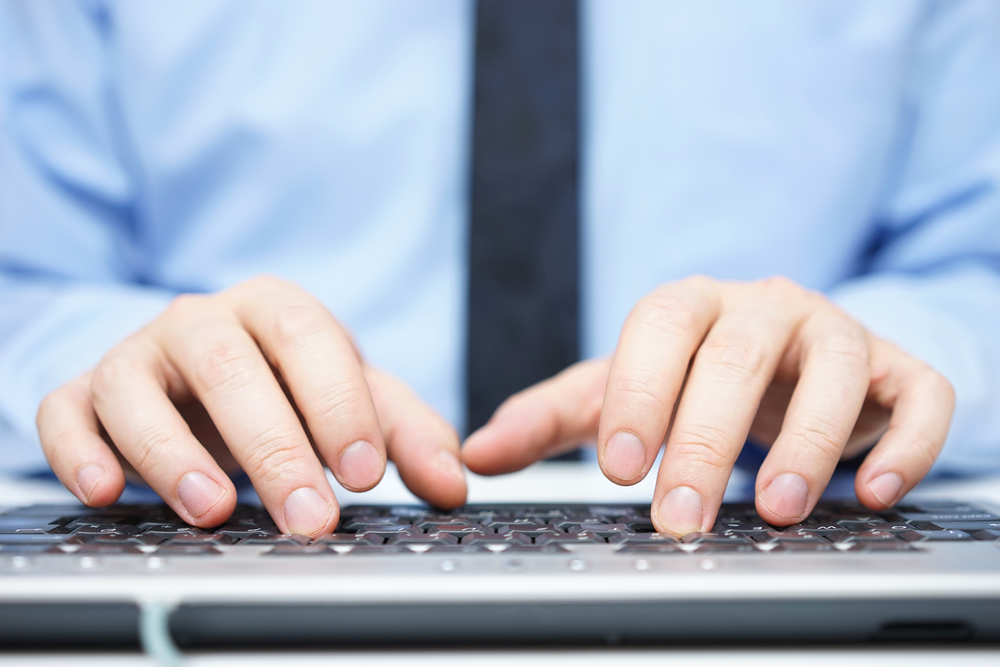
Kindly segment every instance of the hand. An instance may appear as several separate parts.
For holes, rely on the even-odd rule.
[[[664,441],[667,445],[658,473],[651,515],[657,530],[677,534],[711,530],[735,461],[748,435],[771,448],[756,478],[756,508],[763,520],[783,526],[803,520],[816,504],[840,459],[852,457],[871,447],[856,476],[855,489],[859,500],[871,509],[883,509],[896,503],[927,474],[945,440],[954,406],[953,390],[945,378],[889,343],[874,336],[823,297],[779,277],[752,283],[722,282],[696,277],[662,286],[640,301],[625,322],[613,359],[582,362],[504,402],[488,424],[468,438],[463,452],[467,467],[484,475],[511,471],[596,438],[600,465],[608,479],[625,486],[644,479]]]
[[[466,489],[457,433],[399,381],[362,362],[347,333],[320,303],[294,285],[263,276],[212,296],[179,296],[158,319],[111,350],[94,370],[45,397],[36,417],[42,446],[53,470],[68,489],[89,506],[113,504],[124,488],[123,463],[143,478],[186,522],[203,527],[219,525],[232,514],[237,493],[225,470],[244,469],[268,511],[282,532],[316,535],[334,530],[340,510],[323,468],[325,462],[343,486],[353,491],[365,491],[381,481],[387,456],[396,462],[402,479],[413,492],[438,507],[454,507],[464,502]]]

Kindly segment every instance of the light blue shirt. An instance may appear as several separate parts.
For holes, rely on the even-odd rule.
[[[43,395],[95,364],[110,346],[154,317],[178,291],[217,291],[264,271],[287,277],[314,294],[354,333],[367,359],[401,377],[457,427],[462,428],[473,6],[468,0],[330,2],[0,0],[0,466],[17,471],[43,466],[33,419]],[[586,356],[609,354],[630,307],[656,285],[696,272],[733,280],[782,274],[829,295],[877,334],[896,342],[946,375],[956,387],[959,406],[939,470],[965,472],[1000,468],[1000,3],[992,1],[704,1],[695,2],[584,0],[582,5],[583,91],[583,339]]]

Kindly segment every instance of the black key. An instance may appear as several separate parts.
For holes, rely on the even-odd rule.
[[[849,550],[853,552],[857,551],[868,552],[891,552],[920,551],[905,541],[899,541],[880,541],[860,542],[852,543],[854,546]]]
[[[637,555],[658,554],[683,554],[687,553],[676,544],[664,543],[662,544],[630,545],[626,545],[616,550],[617,554],[633,554]]]
[[[408,547],[413,546],[436,546],[457,545],[459,542],[458,538],[451,534],[445,533],[440,533],[436,534],[423,534],[395,535],[388,539],[387,544],[404,546]]]
[[[88,543],[81,546],[76,550],[72,552],[77,555],[133,555],[142,553],[135,545],[121,544],[97,543]]]
[[[570,534],[560,533],[551,534],[547,533],[542,534],[535,538],[534,543],[539,545],[544,544],[605,544],[609,541],[604,535],[588,531]]]
[[[312,541],[315,544],[340,545],[360,545],[375,546],[385,544],[385,538],[379,535],[371,535],[347,533],[334,533],[321,536]]]
[[[100,512],[79,503],[71,504],[54,504],[42,503],[13,508],[6,512],[1,516],[54,516],[63,518],[68,521],[77,516],[87,513]]]
[[[0,534],[0,545],[27,544],[44,544],[73,543],[80,544],[85,541],[81,538],[66,534],[34,533],[10,533],[8,534]]]
[[[994,521],[933,521],[939,528],[947,530],[959,530],[969,532],[974,532],[982,530],[1000,530],[1000,520]]]
[[[416,530],[415,526],[396,517],[391,517],[383,519],[375,519],[366,517],[361,519],[352,520],[348,522],[342,527],[338,528],[338,532],[366,532],[374,530],[385,532],[411,531]]]
[[[158,556],[192,556],[215,555],[221,555],[222,551],[210,544],[168,544],[158,547],[154,553]]]
[[[835,550],[833,544],[824,540],[814,541],[791,541],[779,540],[773,543],[773,548],[767,550],[774,552],[826,552]]]
[[[427,533],[447,533],[459,535],[466,533],[471,533],[494,532],[490,527],[475,523],[470,523],[463,521],[457,521],[453,522],[422,522],[415,525],[415,529]]]
[[[266,556],[325,556],[338,555],[338,553],[325,544],[312,544],[308,545],[294,544],[282,544],[262,554]]]
[[[211,545],[230,545],[236,543],[236,539],[230,535],[222,534],[202,534],[176,533],[169,536],[164,545],[200,545],[204,544]],[[148,535],[154,539],[162,537],[161,535]],[[308,542],[308,538],[305,538],[304,542]],[[298,541],[295,543],[302,543],[302,541]]]
[[[1000,540],[1000,529],[992,529],[988,530],[981,530],[972,534],[972,537],[977,540],[992,541]]]
[[[632,532],[639,533],[653,533],[657,532],[651,521],[646,519],[638,519],[640,520],[626,521],[625,523]]]
[[[909,513],[903,513],[903,516],[910,522],[918,521],[935,522],[933,523],[959,521],[995,521],[1000,520],[1000,517],[988,512],[982,511],[970,511],[968,512],[949,512],[945,511],[939,512]]]
[[[259,527],[243,526],[236,524],[228,524],[213,531],[213,534],[222,535],[226,535],[238,540],[252,537],[256,538],[265,537],[271,535],[280,535],[280,532],[276,529],[271,530]]]
[[[527,524],[517,525],[506,524],[497,528],[498,534],[509,534],[514,533],[526,536],[534,540],[543,535],[566,535],[562,532],[550,525]]]
[[[155,546],[165,541],[165,538],[151,535],[130,536],[128,535],[94,535],[85,543],[115,544],[139,547],[142,546]]]
[[[137,526],[144,532],[168,533],[177,532],[187,532],[194,531],[205,532],[188,524],[181,522],[165,522],[141,521]]]
[[[959,530],[940,530],[936,531],[913,531],[924,538],[923,540],[910,539],[906,541],[964,541],[973,539],[970,534]]]
[[[856,532],[874,530],[891,530],[893,525],[878,518],[871,520],[843,520],[837,521],[837,524],[848,530]]]
[[[90,536],[105,535],[134,536],[142,532],[138,527],[126,524],[80,524],[75,526],[70,525],[66,528],[73,528],[73,534],[80,535],[92,535]]]
[[[727,545],[732,544],[743,544],[752,545],[749,539],[742,535],[738,534],[732,534],[728,535],[715,533],[695,532],[681,537],[680,542],[687,544],[701,544],[707,546],[721,544]]]
[[[571,533],[586,532],[593,532],[606,536],[611,533],[629,533],[633,532],[627,525],[620,523],[582,523],[569,529],[567,532]]]
[[[43,516],[16,516],[2,515],[0,518],[0,534],[7,534],[32,531],[35,532],[46,532],[55,528],[58,524],[60,517],[51,515]]]
[[[552,543],[539,545],[513,545],[502,552],[504,555],[513,554],[531,555],[534,554],[565,554],[572,553],[560,544]]]
[[[777,530],[768,530],[762,535],[754,535],[753,540],[764,543],[778,541],[785,543],[797,542],[805,544],[810,543],[816,544],[823,543],[830,543],[824,537],[818,534],[801,533]]]
[[[0,543],[0,554],[9,555],[24,555],[54,553],[65,553],[57,548],[45,543],[29,543],[25,544],[19,543]]]
[[[477,534],[462,536],[461,541],[462,545],[471,544],[483,544],[487,545],[492,544],[527,545],[532,545],[531,539],[525,535],[514,533],[508,533],[506,534]],[[540,540],[546,536],[540,536]]]
[[[490,554],[498,552],[505,552],[509,549],[518,545],[499,545],[500,549],[496,544],[492,550],[487,544],[470,544],[466,545],[436,545],[427,550],[426,553],[433,554],[449,554],[453,555],[466,554]]]
[[[673,544],[675,545],[680,543],[678,539],[671,535],[662,533],[646,533],[639,535],[622,536],[622,539],[616,543],[627,546],[653,546],[663,544]]]
[[[365,545],[359,545],[346,552],[346,555],[395,555],[406,554],[411,555],[416,553],[405,547],[394,545],[371,546]]]
[[[895,540],[900,539],[901,532],[885,530],[866,530],[868,531],[845,532],[827,534],[826,537],[834,542],[865,541],[890,540]],[[914,531],[906,531],[907,535]]]

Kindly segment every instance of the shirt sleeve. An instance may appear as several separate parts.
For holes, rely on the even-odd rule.
[[[901,112],[898,163],[876,219],[875,231],[857,277],[833,289],[831,297],[877,335],[894,342],[947,377],[955,387],[957,403],[949,439],[935,467],[936,474],[968,474],[1000,471],[1000,186],[1000,89],[996,76],[1000,55],[1000,4],[987,2],[947,2],[935,5],[914,42],[910,75]]]
[[[33,419],[39,403],[47,393],[93,366],[110,346],[158,314],[173,295],[168,290],[144,286],[133,225],[138,187],[128,170],[126,131],[116,121],[114,102],[107,80],[106,48],[108,24],[97,7],[89,4],[16,2],[0,3],[0,305],[0,470],[15,472],[45,467]]]

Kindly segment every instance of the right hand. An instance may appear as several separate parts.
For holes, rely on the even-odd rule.
[[[96,368],[45,397],[36,418],[43,450],[57,477],[85,504],[100,508],[116,501],[124,488],[126,468],[137,473],[185,522],[205,528],[223,523],[232,513],[238,496],[227,473],[241,467],[247,474],[280,531],[313,536],[334,530],[340,510],[323,468],[324,462],[347,490],[360,491],[372,488],[382,479],[388,454],[409,489],[433,505],[448,508],[463,504],[467,492],[457,433],[400,381],[364,363],[346,332],[320,303],[298,287],[272,277],[259,277],[214,295],[181,295],[151,324],[110,350]]]

